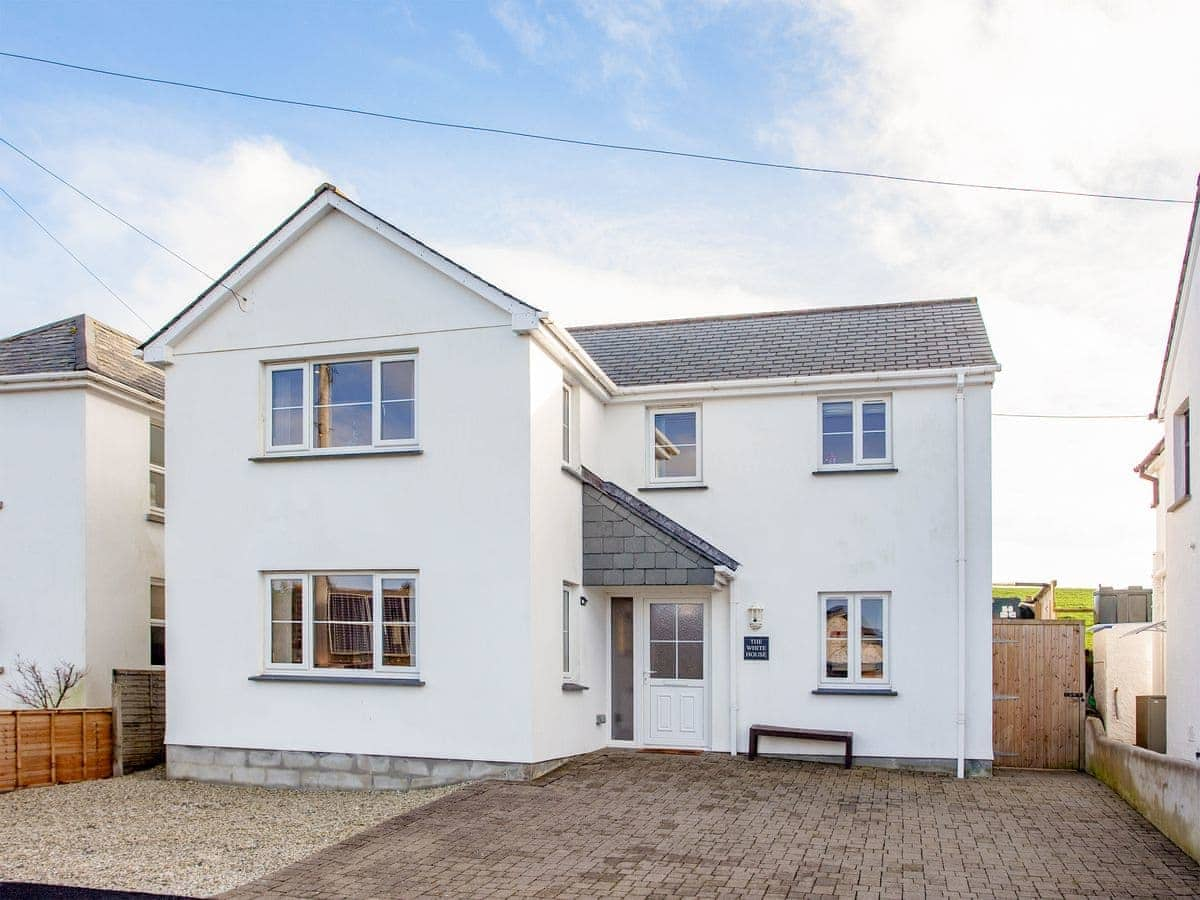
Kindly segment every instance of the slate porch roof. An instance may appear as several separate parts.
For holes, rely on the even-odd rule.
[[[897,371],[996,364],[976,298],[951,299],[578,327],[567,330],[617,385],[628,386],[758,378]]]
[[[165,397],[164,380],[161,372],[145,363],[134,354],[139,342],[130,336],[86,315],[78,315],[41,326],[0,340],[0,375],[28,375],[63,372],[90,371],[161,400]]]
[[[614,483],[605,480],[582,465],[579,470],[584,484],[589,485],[654,528],[667,534],[697,554],[715,565],[725,566],[732,571],[739,567],[740,563],[730,556],[658,510],[642,501]]]

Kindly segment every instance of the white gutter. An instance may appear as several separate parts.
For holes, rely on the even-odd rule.
[[[965,777],[966,691],[966,498],[965,471],[965,391],[966,369],[958,369],[956,376],[955,402],[956,406],[957,536],[957,703],[956,715],[957,761],[957,778]]]
[[[164,401],[142,391],[90,370],[74,370],[69,372],[58,372],[0,376],[0,393],[84,389],[97,391],[128,403],[160,413],[164,407]]]

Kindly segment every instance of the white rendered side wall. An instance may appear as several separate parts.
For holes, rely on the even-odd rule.
[[[60,659],[85,666],[88,662],[85,643],[84,440],[84,391],[78,389],[0,393],[0,522],[0,664],[6,671],[0,678],[0,708],[20,706],[3,688],[13,675],[18,654],[37,663],[48,673]],[[69,705],[82,705],[85,697],[81,689],[70,700]]]
[[[150,588],[151,578],[162,578],[164,525],[145,518],[149,508],[148,462],[150,413],[146,410],[91,391],[86,397],[87,465],[87,656],[90,673],[85,681],[87,705],[106,706],[111,702],[111,669],[144,667],[150,664],[149,644]],[[176,481],[167,469],[167,503]]]

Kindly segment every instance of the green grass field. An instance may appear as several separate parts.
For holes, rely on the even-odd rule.
[[[1058,586],[1055,591],[1056,618],[1078,620],[1084,622],[1085,628],[1094,624],[1093,596],[1094,588],[1071,588]],[[1031,599],[1040,588],[1034,587],[1007,585],[993,585],[993,598],[1019,596],[1025,599]],[[1087,650],[1092,650],[1093,638],[1092,633],[1085,633],[1085,646]]]

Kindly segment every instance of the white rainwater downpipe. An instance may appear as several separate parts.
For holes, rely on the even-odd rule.
[[[738,664],[737,649],[738,643],[737,612],[731,571],[726,586],[728,594],[730,648],[728,680],[729,684],[729,725],[730,755],[735,758],[738,753]]]
[[[957,764],[957,778],[965,777],[966,695],[966,501],[965,466],[965,368],[956,370],[956,390],[955,394],[956,418],[957,561],[957,703],[956,714]]]

